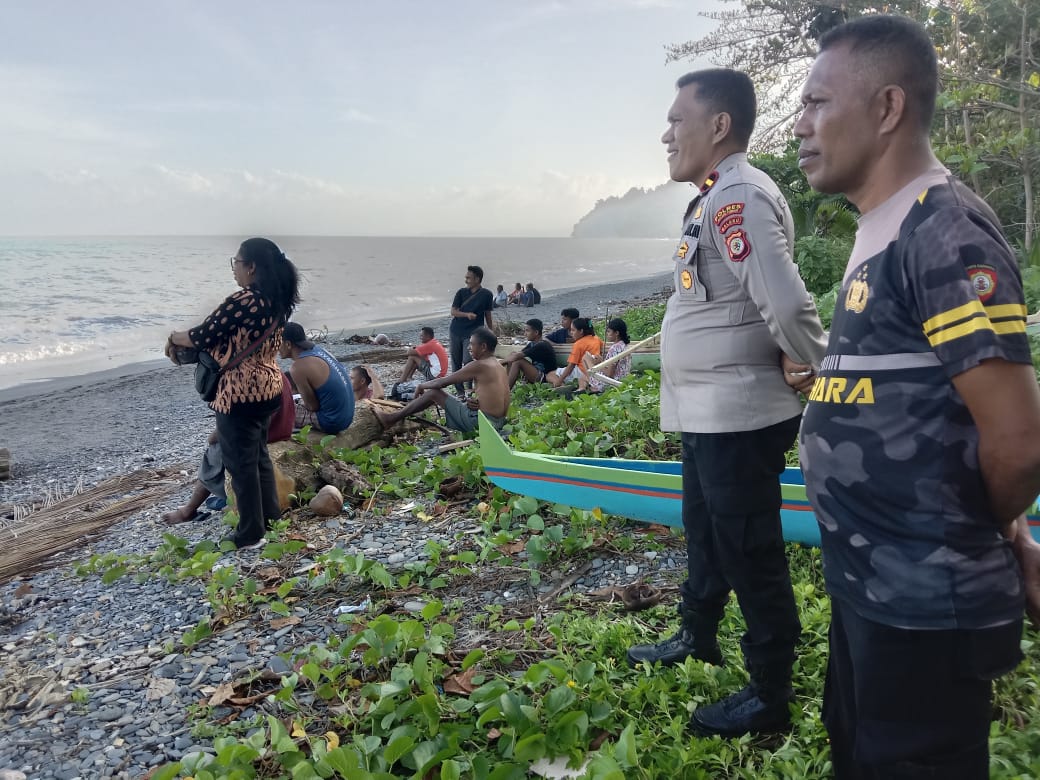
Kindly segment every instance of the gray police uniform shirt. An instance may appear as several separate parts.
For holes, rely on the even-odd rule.
[[[801,430],[801,459],[809,498],[821,527],[825,582],[830,594],[870,621],[906,629],[978,629],[1021,620],[1024,600],[1017,563],[991,512],[978,460],[978,429],[951,379],[990,358],[1030,364],[1021,278],[1014,257],[990,208],[941,168],[919,177],[860,220],[856,242],[836,308],[826,358],[810,395]]]
[[[797,362],[817,366],[824,355],[826,340],[814,305],[792,259],[794,229],[788,205],[776,185],[765,173],[751,166],[742,152],[724,158],[687,211],[682,236],[673,258],[675,291],[667,303],[661,338],[661,430],[700,433],[719,433],[758,430],[799,415],[802,408],[795,392],[786,384],[781,367],[781,350]]]

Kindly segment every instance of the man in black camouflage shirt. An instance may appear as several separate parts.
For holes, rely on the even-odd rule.
[[[1026,311],[1018,268],[993,212],[937,162],[928,140],[938,86],[935,50],[922,27],[904,17],[872,16],[839,27],[822,37],[819,54],[802,93],[803,112],[796,125],[800,165],[815,190],[845,193],[863,214],[834,315],[827,355],[812,386],[801,432],[801,455],[808,493],[821,525],[825,581],[832,600],[829,662],[823,709],[837,778],[987,778],[992,680],[1018,665],[1024,606],[1035,609],[1039,551],[1022,515],[1040,490],[1040,399],[1025,331]]]

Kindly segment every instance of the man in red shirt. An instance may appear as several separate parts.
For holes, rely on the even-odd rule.
[[[445,376],[448,368],[448,358],[444,346],[434,338],[434,332],[431,327],[425,326],[420,330],[420,345],[408,349],[408,359],[404,367],[399,382],[408,381],[417,369],[427,381]]]

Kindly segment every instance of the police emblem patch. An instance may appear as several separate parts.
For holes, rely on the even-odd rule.
[[[868,266],[864,265],[858,272],[849,287],[845,301],[845,310],[857,313],[861,313],[865,310],[869,294],[869,286],[867,282],[867,278]]]
[[[687,242],[683,241],[679,247],[676,252],[676,256],[681,260],[685,260],[687,254],[689,250],[689,246]]]
[[[968,276],[973,288],[981,301],[985,302],[994,295],[997,284],[997,275],[996,271],[992,266],[986,265],[974,265],[967,268]]]
[[[693,285],[693,275],[688,269],[684,269],[680,275],[680,279],[682,287],[687,290],[691,289]]]
[[[741,262],[748,257],[751,251],[751,246],[744,231],[739,229],[725,237],[727,252],[731,261],[736,262]]]

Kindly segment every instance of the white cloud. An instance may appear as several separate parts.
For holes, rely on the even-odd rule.
[[[341,112],[340,117],[341,121],[348,123],[375,124],[379,121],[373,116],[354,107],[351,107]]]
[[[155,166],[156,172],[176,189],[193,194],[214,195],[225,189],[216,185],[213,179],[198,172],[175,170],[160,164]]]

